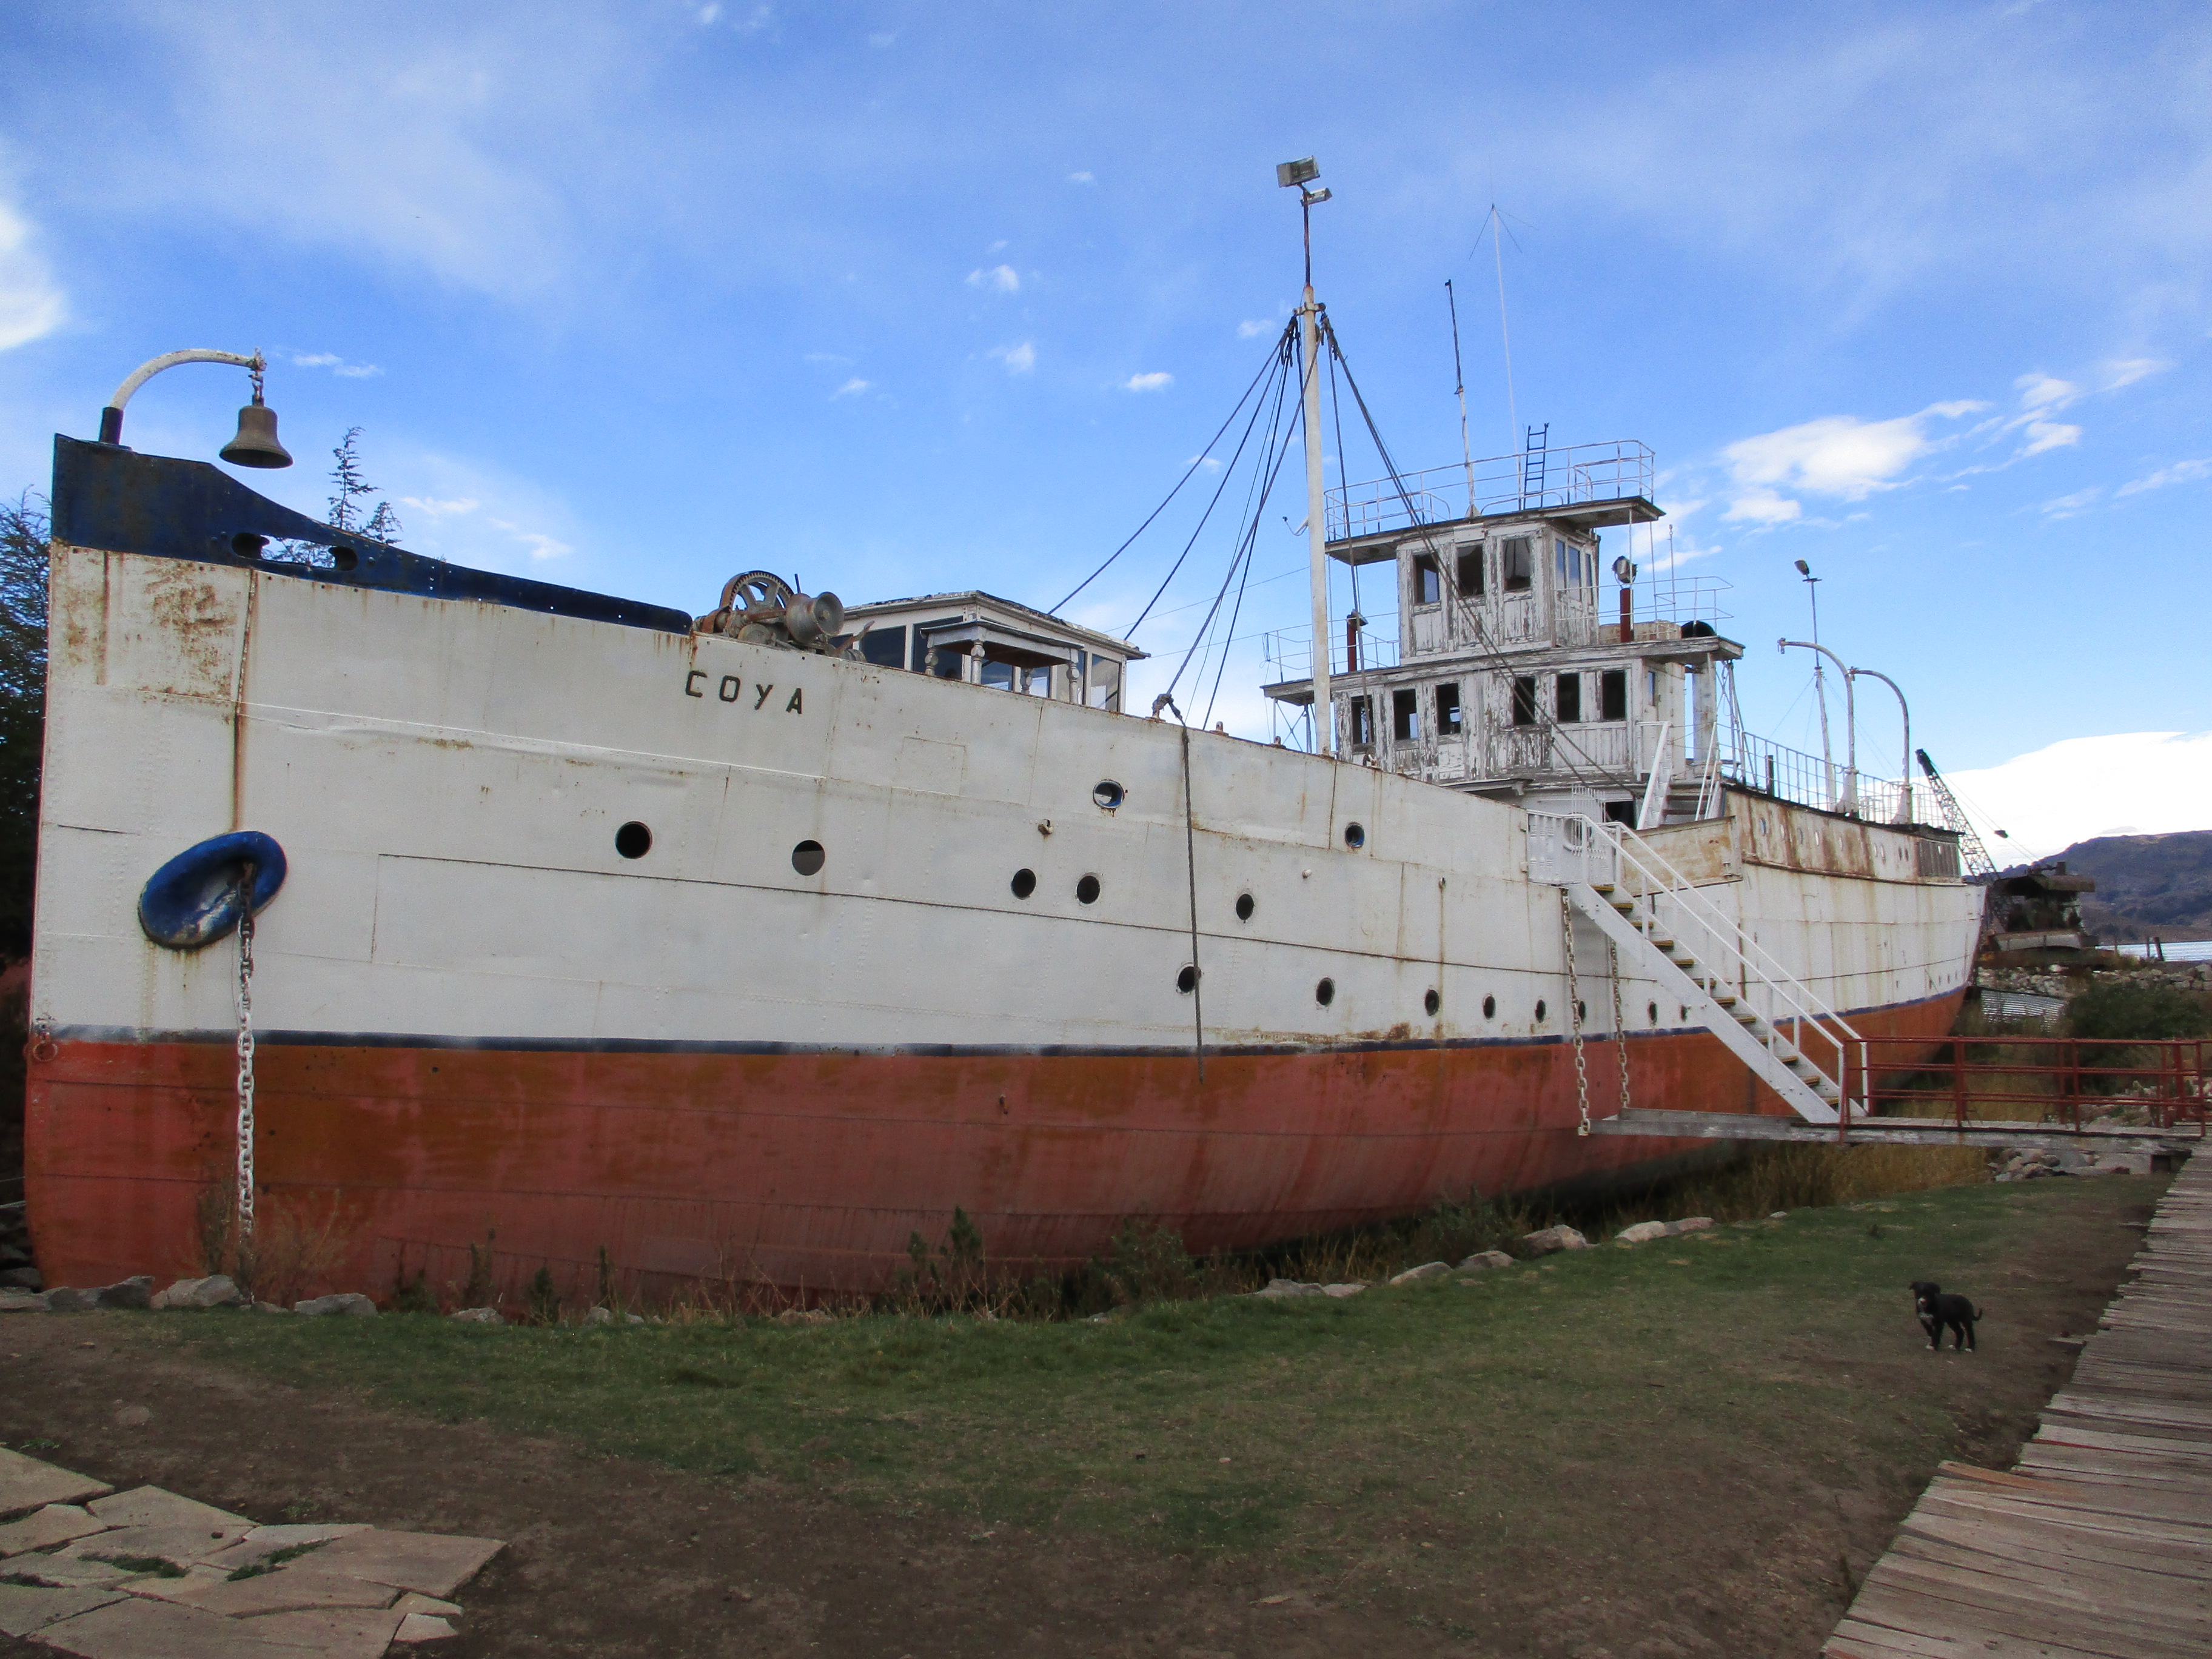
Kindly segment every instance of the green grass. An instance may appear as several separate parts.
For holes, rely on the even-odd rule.
[[[1933,1190],[1628,1248],[1602,1247],[1458,1280],[1446,1278],[1340,1300],[1230,1298],[1148,1304],[1102,1324],[860,1316],[817,1327],[716,1320],[616,1328],[484,1328],[415,1314],[362,1321],[205,1316],[183,1328],[204,1353],[308,1385],[349,1387],[444,1420],[473,1419],[714,1476],[766,1475],[883,1510],[937,1516],[955,1538],[1000,1524],[1068,1524],[1184,1553],[1279,1550],[1324,1565],[1366,1559],[1420,1537],[1452,1548],[1558,1541],[1576,1522],[1552,1499],[1562,1482],[1755,1480],[1783,1464],[1849,1486],[1867,1468],[1929,1468],[1957,1433],[1930,1367],[1867,1382],[1917,1344],[1903,1286],[1923,1274],[1965,1284],[2032,1228],[2062,1227],[2112,1208],[2095,1182]]]

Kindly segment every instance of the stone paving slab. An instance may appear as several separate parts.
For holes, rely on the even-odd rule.
[[[458,1604],[415,1592],[408,1592],[393,1605],[393,1610],[401,1613],[416,1613],[447,1619],[459,1619],[464,1610]]]
[[[198,1598],[217,1585],[228,1581],[228,1573],[200,1563],[187,1569],[182,1577],[147,1576],[131,1580],[122,1587],[132,1595],[193,1606]]]
[[[126,1526],[80,1537],[73,1546],[73,1553],[157,1559],[181,1567],[208,1559],[240,1542],[251,1526],[232,1523],[221,1526],[174,1525]]]
[[[53,1504],[76,1503],[112,1492],[112,1486],[4,1448],[0,1448],[0,1519],[5,1519]]]
[[[400,1644],[413,1644],[447,1638],[459,1634],[453,1626],[443,1617],[410,1612],[403,1618],[393,1637],[394,1641]]]
[[[301,1647],[268,1641],[255,1633],[251,1622],[237,1620],[168,1602],[128,1596],[37,1631],[36,1640],[84,1659],[301,1659]]]
[[[106,1524],[79,1506],[52,1503],[20,1520],[0,1526],[0,1559],[32,1550],[46,1549],[106,1528]]]
[[[203,1527],[210,1530],[230,1529],[236,1537],[245,1537],[256,1525],[250,1519],[149,1486],[94,1500],[84,1506],[109,1527]]]
[[[326,1551],[319,1551],[295,1565],[287,1565],[246,1579],[228,1580],[179,1595],[195,1607],[227,1616],[245,1617],[295,1610],[386,1607],[398,1594],[393,1587],[343,1572],[326,1570],[319,1563]]]
[[[348,1574],[434,1596],[447,1596],[472,1576],[504,1546],[496,1540],[374,1528],[331,1543],[311,1558],[321,1570]]]
[[[5,1569],[9,1576],[32,1577],[50,1587],[100,1589],[121,1586],[125,1582],[144,1576],[132,1570],[66,1551],[51,1554],[34,1553],[10,1559]]]
[[[122,1591],[80,1589],[40,1589],[0,1583],[0,1632],[13,1637],[27,1637],[48,1624],[74,1616],[121,1598]]]
[[[307,1544],[318,1544],[370,1529],[365,1523],[327,1525],[288,1524],[256,1527],[241,1540],[206,1559],[210,1565],[233,1571],[255,1564],[278,1552]]]
[[[317,1609],[274,1613],[244,1621],[244,1627],[263,1640],[292,1646],[296,1659],[302,1650],[326,1659],[381,1659],[406,1618],[395,1608],[386,1610]]]

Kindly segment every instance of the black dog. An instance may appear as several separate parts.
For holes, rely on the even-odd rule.
[[[1954,1350],[1975,1351],[1975,1323],[1984,1316],[1964,1296],[1942,1292],[1938,1284],[1931,1281],[1916,1281],[1909,1287],[1914,1295],[1916,1316],[1929,1338],[1931,1350],[1940,1350],[1942,1333],[1948,1328],[1954,1334]]]

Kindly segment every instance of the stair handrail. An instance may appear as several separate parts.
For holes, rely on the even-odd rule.
[[[1802,1052],[1809,1027],[1835,1051],[1833,1083],[1840,1093],[1847,1091],[1850,1069],[1848,1044],[1859,1042],[1862,1036],[1845,1019],[1784,967],[1738,923],[1705,897],[1695,884],[1632,830],[1615,823],[1584,819],[1587,826],[1612,842],[1622,857],[1641,877],[1674,900],[1678,908],[1711,937],[1723,953],[1741,963],[1767,997],[1784,1008],[1796,1028],[1796,1042]],[[1771,1005],[1765,1013],[1770,1026],[1779,1026]],[[1655,923],[1659,921],[1656,902],[1652,909]]]
[[[1764,1016],[1779,1037],[1778,1011],[1794,1022],[1797,1048],[1806,1050],[1808,1030],[1815,1033],[1836,1052],[1832,1083],[1840,1094],[1848,1094],[1850,1044],[1863,1044],[1859,1033],[1713,902],[1687,878],[1632,830],[1615,821],[1600,821],[1581,813],[1529,812],[1533,830],[1540,818],[1556,821],[1561,830],[1547,832],[1547,839],[1556,836],[1562,851],[1579,854],[1583,872],[1577,878],[1591,882],[1590,853],[1603,847],[1614,877],[1624,861],[1641,879],[1651,901],[1654,926],[1662,924],[1656,901],[1662,893],[1673,899],[1682,916],[1710,937],[1724,966],[1740,963],[1769,1001]],[[1536,873],[1541,855],[1532,848],[1532,875]]]

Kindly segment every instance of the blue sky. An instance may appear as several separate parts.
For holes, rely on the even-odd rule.
[[[1369,402],[1402,465],[1443,465],[1460,455],[1443,281],[1458,291],[1475,453],[1504,451],[1510,434],[1487,210],[1500,207],[1515,406],[1561,443],[1634,436],[1655,448],[1680,573],[1726,580],[1747,722],[1789,744],[1818,744],[1804,667],[1770,643],[1805,627],[1797,557],[1820,573],[1823,639],[1907,686],[1917,740],[1966,776],[2057,744],[2064,761],[2011,773],[2028,811],[2063,795],[2090,828],[2212,824],[2205,789],[2136,790],[2144,751],[2077,740],[2212,728],[2203,654],[2206,507],[2212,504],[2212,13],[2185,4],[1720,6],[678,4],[76,6],[32,1],[0,16],[0,488],[42,488],[52,432],[90,435],[113,384],[143,357],[186,343],[265,351],[294,470],[252,481],[296,506],[320,508],[328,451],[349,426],[417,550],[705,611],[733,570],[766,565],[856,600],[972,586],[1050,605],[1150,512],[1227,414],[1297,295],[1297,209],[1273,164],[1314,153],[1336,198],[1316,210],[1316,277]],[[1267,528],[1216,718],[1263,733],[1261,632],[1304,623],[1296,464]],[[135,447],[205,458],[226,437],[243,376],[186,368],[138,394],[127,434]],[[1137,642],[1178,659],[1230,556],[1226,533],[1204,539]],[[1144,539],[1070,613],[1117,632],[1136,617],[1180,541]],[[1893,771],[1894,702],[1869,687],[1868,765]],[[2212,744],[2172,740],[2157,764],[2212,775]]]

